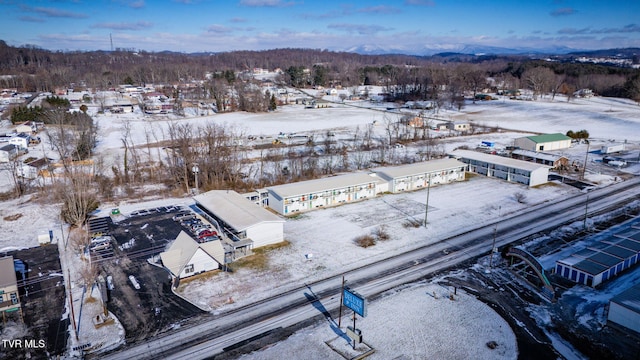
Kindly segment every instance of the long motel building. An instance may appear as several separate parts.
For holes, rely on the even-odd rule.
[[[324,178],[273,186],[268,188],[268,203],[270,208],[283,215],[289,215],[300,212],[352,202],[377,196],[379,184],[384,182],[374,174],[364,173],[352,173]]]
[[[381,193],[390,192],[394,193],[420,189],[432,185],[461,181],[465,179],[466,164],[456,160],[447,158],[393,167],[384,167],[373,169],[367,173],[353,173],[275,186],[268,188],[268,206],[275,211],[283,215],[291,215],[296,213],[358,201],[374,197]]]
[[[415,190],[435,185],[465,180],[465,172],[467,165],[453,158],[440,159],[400,166],[387,167],[383,167],[372,169],[380,178],[388,182],[388,191],[394,193]]]
[[[468,166],[468,171],[474,173],[502,179],[511,182],[519,183],[527,185],[531,187],[547,183],[550,166],[494,155],[468,150],[455,150],[449,155],[469,165]]]

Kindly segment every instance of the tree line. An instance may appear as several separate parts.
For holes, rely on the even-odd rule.
[[[536,93],[547,92],[568,93],[575,89],[589,88],[598,94],[640,100],[640,69],[562,61],[547,61],[521,56],[502,56],[440,55],[427,57],[403,55],[367,55],[311,49],[277,49],[261,51],[235,51],[222,53],[188,54],[172,52],[158,53],[126,50],[79,52],[54,52],[31,46],[12,47],[0,40],[0,76],[0,88],[17,88],[21,91],[52,91],[57,87],[71,87],[104,90],[126,83],[135,85],[154,84],[170,84],[204,79],[207,73],[215,75],[208,82],[201,84],[201,98],[219,99],[229,85],[251,82],[251,76],[239,78],[235,74],[248,73],[255,68],[273,69],[280,68],[283,72],[278,81],[283,85],[298,87],[309,86],[332,86],[351,87],[365,85],[387,85],[394,91],[394,99],[401,100],[419,98],[436,100],[444,95],[437,93],[439,89],[448,88],[446,97],[453,98],[464,92],[475,92],[487,87],[530,88]],[[494,83],[486,84],[482,79],[492,78]],[[250,93],[250,87],[235,85]]]

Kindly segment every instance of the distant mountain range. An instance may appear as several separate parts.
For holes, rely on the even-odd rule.
[[[563,46],[550,47],[542,49],[524,48],[512,48],[485,46],[462,44],[440,45],[426,45],[409,49],[405,48],[387,48],[371,44],[348,48],[341,51],[356,53],[366,55],[378,55],[399,54],[419,56],[431,56],[445,53],[450,54],[481,55],[562,55],[585,56],[620,56],[629,57],[640,54],[640,49],[636,48],[593,50],[575,49]]]

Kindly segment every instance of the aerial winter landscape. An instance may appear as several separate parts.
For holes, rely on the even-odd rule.
[[[115,1],[0,4],[8,16],[0,40],[0,359],[380,359],[636,359],[640,351],[640,70],[639,4],[615,1],[610,3],[480,4],[464,1],[454,5],[431,0],[326,2],[320,10],[313,4],[275,0],[241,0],[222,4],[186,1],[166,3]]]

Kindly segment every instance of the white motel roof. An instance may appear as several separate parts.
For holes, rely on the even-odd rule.
[[[265,222],[286,222],[276,215],[256,204],[234,191],[230,190],[213,190],[194,197],[195,201],[232,227],[237,231],[241,231],[258,224]]]
[[[272,193],[282,198],[282,199],[291,197],[304,195],[326,191],[330,191],[334,189],[340,189],[351,186],[355,186],[372,183],[377,183],[383,181],[373,174],[365,173],[351,173],[324,178],[297,182],[269,187],[268,190]]]
[[[452,158],[445,158],[439,159],[399,166],[381,167],[372,169],[372,171],[390,179],[400,178],[408,176],[424,174],[446,170],[467,167],[464,163]]]
[[[551,168],[550,166],[509,158],[497,155],[488,154],[469,150],[456,150],[450,153],[453,156],[457,158],[464,158],[489,163],[505,166],[511,168],[519,169],[529,171],[534,171],[543,168]]]

